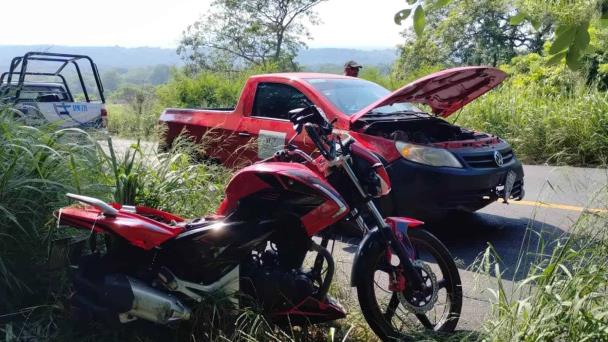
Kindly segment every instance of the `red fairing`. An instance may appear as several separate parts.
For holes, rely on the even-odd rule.
[[[399,224],[403,224],[407,225],[408,228],[414,228],[420,226],[424,224],[424,222],[412,218],[404,217],[388,217],[384,220],[394,229],[395,229],[397,228]]]
[[[322,204],[303,216],[301,220],[309,236],[313,235],[324,229],[343,218],[348,212],[347,204],[333,187],[317,174],[304,165],[295,163],[273,162],[266,162],[252,165],[241,170],[232,178],[226,189],[226,197],[217,212],[218,215],[226,215],[236,208],[238,201],[243,198],[265,189],[272,188],[258,176],[263,175],[276,177],[277,182],[285,191],[289,191],[289,187],[283,179],[289,179],[305,185],[314,191],[325,200]]]
[[[225,197],[216,212],[217,215],[226,215],[236,208],[237,203],[240,199],[267,188],[270,188],[270,185],[262,181],[259,177],[255,176],[256,170],[259,170],[259,165],[265,165],[263,164],[256,164],[245,168],[236,173],[231,179],[225,191]]]
[[[59,220],[59,224],[90,230],[97,232],[112,232],[126,239],[132,244],[145,250],[149,250],[180,234],[184,230],[180,225],[172,225],[167,224],[174,220],[177,223],[185,221],[180,217],[159,210],[143,207],[136,207],[136,213],[120,210],[116,217],[108,217],[101,214],[100,210],[91,206],[73,206],[60,209],[57,215]],[[151,219],[145,216],[151,216],[167,222],[165,223]],[[120,205],[112,204],[115,208],[120,209]]]
[[[348,213],[347,207],[345,202],[339,203],[333,199],[329,199],[320,206],[302,217],[302,222],[309,236],[312,236],[336,222]]]
[[[391,185],[390,178],[384,166],[379,158],[368,150],[357,143],[351,145],[351,153],[368,162],[375,171],[378,176],[380,180],[381,191],[379,195],[384,196],[389,193],[391,189]]]

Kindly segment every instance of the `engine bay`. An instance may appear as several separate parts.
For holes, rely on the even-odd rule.
[[[424,118],[422,119],[415,119],[395,121],[378,121],[369,123],[363,127],[362,132],[370,135],[382,137],[391,140],[396,140],[418,144],[430,144],[453,141],[482,139],[490,137],[488,134],[467,130],[438,118]]]

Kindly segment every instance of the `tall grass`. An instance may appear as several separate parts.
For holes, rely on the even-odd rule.
[[[568,88],[564,87],[555,92],[553,88],[549,89],[540,83],[533,83],[519,85],[508,82],[501,87],[467,105],[460,114],[456,112],[453,117],[458,119],[458,125],[472,128],[501,136],[511,144],[521,160],[530,164],[547,163],[557,165],[604,166],[608,159],[608,93],[588,86],[579,81]]]
[[[51,222],[53,210],[66,203],[65,192],[76,192],[97,194],[103,189],[95,181],[100,173],[99,169],[100,161],[96,152],[95,144],[84,131],[73,129],[67,129],[56,131],[46,127],[35,128],[21,125],[16,122],[12,111],[0,110],[0,278],[0,313],[22,306],[40,302],[48,293],[38,286],[49,280],[44,268],[50,240],[56,235]]]
[[[501,272],[498,256],[489,248],[479,262],[479,270],[484,274],[493,276],[493,300],[491,314],[483,325],[483,341],[608,341],[608,213],[604,212],[583,214],[571,230],[561,238],[553,241],[545,241],[541,238],[536,248],[521,254],[517,265],[529,268],[522,280],[514,281],[512,287],[507,286],[506,281],[501,278]],[[608,204],[608,187],[601,190],[604,202]]]
[[[223,195],[222,189],[230,173],[219,166],[194,162],[193,146],[187,142],[177,143],[173,150],[164,154],[147,154],[136,144],[127,151],[104,151],[96,141],[84,131],[73,129],[56,130],[51,127],[29,127],[17,122],[11,111],[0,111],[0,321],[8,320],[14,322],[0,326],[0,333],[4,333],[8,339],[48,339],[58,334],[60,328],[70,330],[64,304],[69,293],[69,283],[64,270],[50,269],[47,261],[52,241],[57,238],[73,236],[79,232],[64,228],[56,229],[53,211],[69,203],[64,193],[70,192],[99,197],[108,201],[112,200],[124,203],[155,206],[188,217],[201,216],[213,212]]]
[[[112,104],[108,105],[108,132],[114,136],[129,138],[140,138],[146,140],[156,140],[158,136],[158,132],[157,125],[160,114],[163,108],[155,104],[144,111],[138,111],[128,104],[123,103],[121,104]]]
[[[199,157],[204,147],[194,144],[187,136],[179,136],[174,142],[171,149],[165,153],[158,153],[144,150],[139,141],[121,154],[115,151],[112,140],[108,139],[108,153],[104,153],[110,180],[114,184],[113,200],[119,203],[134,205],[144,205],[168,211],[186,217],[195,217],[213,213],[224,195],[223,190],[232,172],[222,166],[209,162],[201,161]]]

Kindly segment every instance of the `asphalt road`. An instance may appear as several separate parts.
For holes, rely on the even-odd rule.
[[[465,297],[462,314],[458,329],[465,330],[477,330],[490,308],[489,300],[492,296],[487,289],[496,287],[495,281],[481,281],[470,269],[476,258],[490,243],[502,258],[503,279],[507,279],[506,283],[508,288],[511,279],[520,280],[526,271],[526,263],[516,271],[516,266],[521,250],[534,247],[541,236],[546,242],[568,233],[571,229],[583,210],[589,209],[607,216],[607,198],[596,198],[597,194],[608,186],[608,169],[538,166],[524,165],[526,195],[523,201],[506,204],[498,202],[492,204],[476,213],[452,216],[441,222],[434,223],[425,227],[441,239],[458,261]],[[337,265],[337,277],[347,284],[353,254],[357,246],[345,243],[338,243],[335,248],[334,255]],[[117,150],[125,150],[133,142],[115,139],[114,143]],[[146,143],[143,148],[148,151],[154,151],[154,146]],[[357,296],[351,296],[355,302]]]
[[[605,195],[608,184],[608,170],[603,169],[539,166],[524,165],[526,195],[523,201],[506,204],[498,201],[475,213],[456,215],[447,218],[441,222],[430,224],[426,227],[445,244],[457,261],[463,286],[464,300],[461,319],[458,326],[458,330],[478,330],[490,308],[491,289],[497,289],[497,284],[494,278],[481,278],[470,270],[477,257],[491,244],[502,259],[501,268],[505,285],[508,292],[512,285],[512,280],[520,280],[526,273],[528,264],[524,261],[516,271],[516,266],[522,250],[534,250],[541,236],[546,242],[569,232],[583,210],[589,209],[602,215],[608,215],[607,202],[605,197],[599,198],[595,196],[603,190]],[[346,273],[355,248],[341,243],[338,249],[345,253],[336,253],[339,261]]]

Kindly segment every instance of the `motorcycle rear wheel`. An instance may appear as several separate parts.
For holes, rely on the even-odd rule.
[[[424,278],[436,289],[433,296],[429,295],[427,303],[432,303],[430,309],[419,307],[424,305],[418,302],[418,306],[411,304],[416,300],[408,298],[404,291],[400,293],[394,292],[389,289],[389,283],[394,279],[400,263],[395,253],[391,253],[391,260],[388,260],[386,247],[377,244],[368,252],[362,265],[360,281],[357,285],[358,297],[362,312],[366,320],[374,332],[383,340],[416,340],[415,334],[430,330],[437,332],[452,332],[456,327],[460,315],[462,304],[462,293],[461,282],[456,264],[446,247],[437,238],[427,231],[420,229],[412,229],[407,233],[414,248],[416,257],[414,261]],[[428,272],[434,273],[434,281],[432,276]],[[403,300],[408,301],[404,306]],[[432,302],[435,295],[436,301]]]

